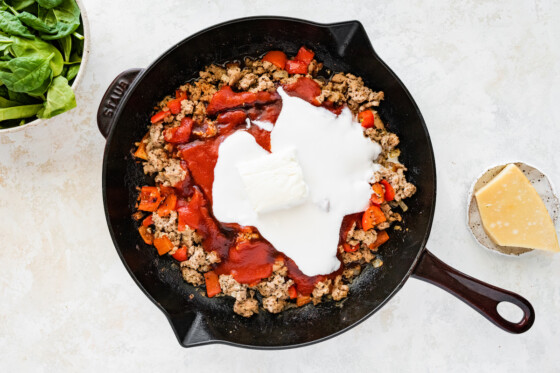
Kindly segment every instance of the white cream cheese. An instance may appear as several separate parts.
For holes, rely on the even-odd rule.
[[[274,127],[274,126],[271,122],[265,121],[261,121],[255,120],[251,122],[256,125],[258,127],[262,129],[271,132]]]
[[[308,188],[303,179],[303,174],[300,166],[297,160],[295,148],[287,148],[270,154],[266,154],[251,160],[237,163],[237,169],[244,185],[247,196],[254,210],[257,214],[261,214],[294,207],[303,203],[308,198]]]
[[[216,218],[223,222],[254,226],[277,249],[295,261],[301,271],[309,276],[331,273],[339,268],[340,262],[336,257],[340,226],[345,215],[362,211],[367,207],[372,188],[368,182],[377,166],[374,162],[381,150],[379,145],[364,137],[362,126],[353,120],[351,113],[346,107],[338,117],[324,108],[315,107],[299,98],[288,96],[280,87],[279,92],[283,101],[282,110],[271,133],[271,154],[260,147],[250,133],[238,131],[227,138],[220,146],[218,159],[214,172],[213,197],[213,211]]]

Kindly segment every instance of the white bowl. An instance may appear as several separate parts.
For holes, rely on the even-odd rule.
[[[84,47],[81,64],[77,76],[76,76],[72,85],[72,89],[76,92],[76,90],[84,76],[85,72],[85,68],[87,64],[89,55],[90,41],[90,34],[89,23],[86,11],[83,0],[75,0],[80,9],[83,28],[84,30]],[[0,134],[20,131],[20,130],[38,125],[48,119],[36,119],[21,126],[9,127],[11,128],[0,129]]]

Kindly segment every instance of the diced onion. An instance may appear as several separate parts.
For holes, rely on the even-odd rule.
[[[405,212],[408,210],[408,206],[401,200],[399,200],[398,203],[404,213]]]
[[[400,155],[400,151],[399,149],[395,149],[389,152],[389,158],[398,158]]]

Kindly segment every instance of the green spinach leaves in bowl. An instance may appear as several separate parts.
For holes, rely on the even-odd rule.
[[[80,10],[75,0],[0,0],[0,129],[21,125],[38,118],[50,118],[76,107],[75,97],[71,85],[79,71],[84,47],[83,26],[81,22]]]

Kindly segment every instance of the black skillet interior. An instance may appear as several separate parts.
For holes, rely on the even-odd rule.
[[[258,348],[285,348],[315,342],[337,334],[355,325],[380,308],[406,281],[427,239],[431,224],[435,199],[435,167],[431,144],[421,115],[405,87],[374,52],[363,26],[357,21],[326,25],[299,20],[275,17],[254,17],[229,22],[210,28],[184,40],[166,53],[140,75],[129,89],[116,114],[113,127],[107,141],[103,173],[104,202],[111,233],[116,247],[125,265],[142,290],[165,312],[182,346],[190,346],[218,342]],[[408,177],[418,188],[417,194],[408,202],[409,210],[404,215],[404,231],[392,231],[390,240],[380,252],[384,265],[377,270],[370,266],[351,286],[351,294],[341,305],[331,302],[315,306],[309,305],[274,315],[263,311],[248,320],[232,312],[233,299],[228,297],[208,299],[182,280],[178,267],[169,256],[158,257],[154,249],[144,244],[137,232],[137,224],[132,218],[137,193],[135,187],[151,183],[131,155],[132,146],[147,132],[148,119],[155,103],[186,81],[198,76],[198,71],[208,64],[235,60],[243,56],[258,56],[273,48],[294,55],[302,44],[315,51],[317,59],[334,71],[350,72],[363,77],[367,85],[386,94],[380,113],[390,129],[401,137],[402,162],[409,168]]]

